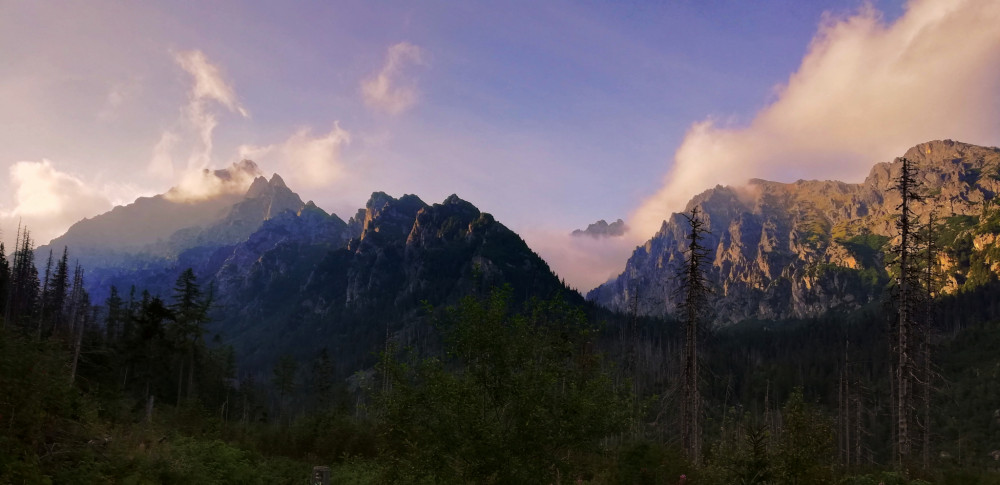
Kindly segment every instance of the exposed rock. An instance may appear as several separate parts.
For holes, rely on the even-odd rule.
[[[782,318],[815,316],[833,308],[856,308],[878,298],[888,278],[883,253],[896,237],[895,216],[900,197],[890,189],[902,166],[899,160],[875,165],[866,180],[858,185],[832,181],[804,181],[781,183],[755,179],[740,187],[716,187],[694,197],[684,210],[699,207],[710,231],[705,244],[712,250],[710,276],[716,288],[715,321],[722,324],[752,318]],[[946,140],[919,144],[904,154],[917,166],[928,202],[914,208],[921,219],[934,210],[939,220],[964,215],[979,217],[983,212],[983,201],[991,201],[1000,190],[1000,149],[980,147]],[[587,298],[609,308],[625,310],[634,299],[641,314],[655,315],[669,314],[676,310],[677,272],[684,259],[684,240],[688,227],[682,216],[674,213],[645,245],[637,247],[620,276],[591,291]],[[964,284],[966,268],[957,268],[954,254],[944,251],[938,258],[950,271],[949,289],[954,290]],[[972,242],[976,251],[987,252],[996,239],[983,234]],[[1000,254],[989,262],[995,273],[1000,267]]]
[[[603,219],[589,225],[585,230],[576,229],[570,234],[577,237],[588,236],[595,238],[612,237],[621,237],[630,229],[621,218],[609,224]]]

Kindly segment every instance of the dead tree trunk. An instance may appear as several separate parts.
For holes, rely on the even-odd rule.
[[[689,458],[696,464],[700,464],[700,435],[701,397],[699,387],[699,372],[698,345],[700,328],[704,323],[704,314],[708,305],[709,288],[705,266],[708,262],[709,250],[703,243],[707,231],[704,221],[699,218],[699,210],[695,206],[689,215],[684,215],[691,227],[688,237],[688,245],[685,264],[680,273],[679,298],[679,309],[684,320],[685,342],[682,369],[682,392],[681,411],[682,441]]]

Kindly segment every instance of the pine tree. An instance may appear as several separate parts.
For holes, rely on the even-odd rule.
[[[50,299],[50,285],[52,266],[52,261],[53,253],[50,248],[46,264],[44,278],[41,289],[41,307],[39,311],[37,330],[37,338],[41,339],[43,327],[43,324],[47,317],[46,308],[46,304]]]
[[[170,308],[174,316],[174,335],[180,348],[187,352],[188,387],[188,398],[194,397],[194,384],[195,368],[198,350],[204,332],[203,324],[207,322],[207,316],[211,303],[211,293],[207,296],[203,295],[197,282],[193,270],[189,268],[182,272],[176,281],[174,289],[173,302]],[[181,389],[183,378],[178,380],[178,401],[181,396]],[[180,376],[182,376],[185,365],[182,358]]]
[[[105,301],[106,312],[105,325],[105,340],[109,344],[120,337],[123,330],[125,317],[126,308],[123,308],[123,301],[119,295],[116,287],[112,284],[109,296]]]
[[[704,244],[705,237],[708,233],[705,222],[700,218],[698,207],[693,207],[689,215],[684,216],[691,227],[687,237],[688,245],[684,265],[679,274],[680,284],[678,291],[678,308],[684,325],[685,343],[681,378],[682,382],[681,425],[683,446],[691,460],[696,464],[700,463],[701,410],[702,402],[699,386],[698,367],[698,339],[701,328],[705,323],[705,316],[710,290],[705,266],[709,263],[709,250]]]
[[[25,328],[33,322],[33,318],[36,311],[40,290],[40,285],[37,270],[34,263],[33,241],[30,236],[30,231],[26,229],[19,231],[14,257],[14,262],[11,272],[11,288],[9,294],[9,306],[5,311],[7,315],[6,321]]]
[[[918,192],[917,169],[909,159],[901,158],[902,165],[900,174],[894,181],[893,189],[899,193],[901,201],[897,208],[899,214],[896,224],[899,235],[899,243],[893,248],[897,258],[897,288],[896,351],[899,365],[896,370],[897,390],[896,415],[897,421],[897,455],[899,465],[910,458],[913,436],[910,428],[914,401],[913,394],[915,342],[915,331],[918,323],[917,318],[922,306],[922,300],[919,263],[916,257],[918,242],[915,232],[917,218],[913,209],[913,205],[923,200]]]
[[[5,318],[10,286],[11,268],[6,256],[4,243],[0,241],[0,316]]]
[[[69,311],[66,307],[70,289],[70,270],[68,260],[68,248],[64,246],[64,250],[62,255],[55,268],[50,284],[49,297],[46,304],[48,313],[52,316],[51,321],[53,332],[61,331],[65,331],[68,324],[67,320]]]

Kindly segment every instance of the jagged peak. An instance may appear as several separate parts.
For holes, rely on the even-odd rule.
[[[288,188],[282,178],[276,173],[274,173],[271,178],[269,182],[270,186],[277,188]]]
[[[298,211],[297,215],[301,216],[308,213],[313,213],[320,214],[325,217],[327,217],[330,215],[326,211],[319,207],[311,199],[303,205],[303,207]]]
[[[253,181],[247,191],[246,198],[257,198],[269,192],[270,186],[267,180],[264,176],[257,176]]]

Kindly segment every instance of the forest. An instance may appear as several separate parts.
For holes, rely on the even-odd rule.
[[[141,288],[112,288],[105,302],[92,302],[84,287],[86,269],[71,263],[71,249],[37,258],[29,230],[20,227],[14,251],[0,250],[0,483],[308,483],[313,466],[330,466],[331,483],[880,484],[1000,484],[1000,284],[992,274],[958,292],[942,295],[933,268],[935,245],[949,221],[920,223],[908,213],[907,170],[896,184],[904,198],[887,271],[872,278],[889,286],[882,299],[858,310],[793,321],[750,321],[722,328],[708,326],[713,290],[702,275],[711,253],[701,246],[702,228],[697,210],[688,215],[690,230],[679,314],[661,318],[610,312],[566,293],[522,297],[510,284],[475,289],[457,303],[437,306],[424,301],[418,337],[385,336],[370,369],[343,369],[337,355],[326,349],[307,355],[284,355],[264,371],[243,368],[234,349],[206,330],[217,308],[214,285],[201,283],[191,269],[180,274],[168,295],[153,295]]]

